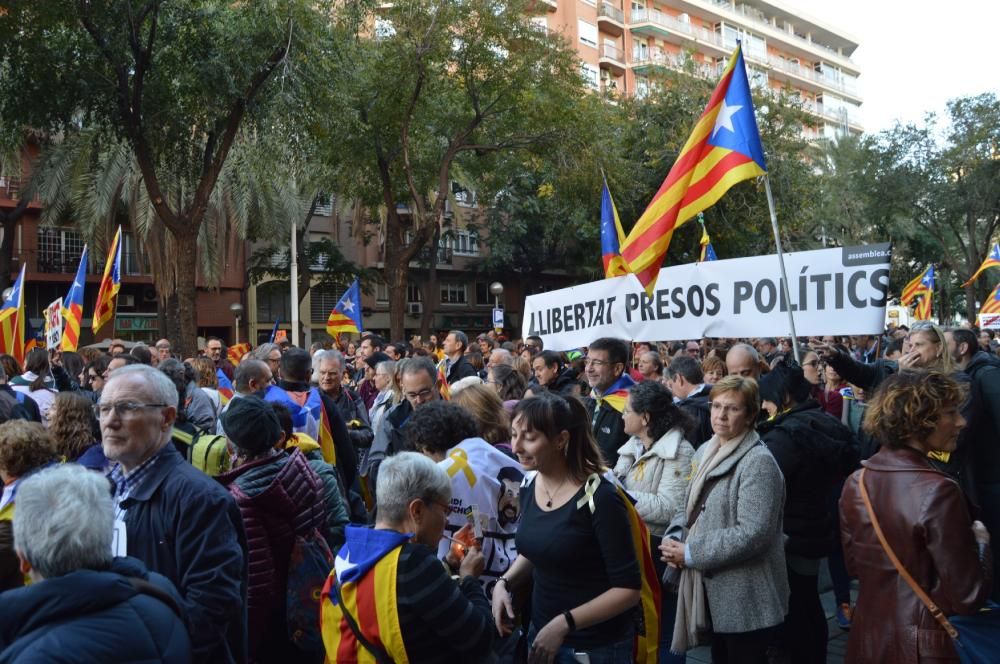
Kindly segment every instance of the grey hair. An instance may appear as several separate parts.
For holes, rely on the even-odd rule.
[[[404,359],[397,363],[400,379],[404,376],[418,374],[425,371],[430,377],[432,381],[436,383],[438,379],[438,370],[432,361],[425,357],[417,357]]]
[[[42,578],[50,578],[62,576],[79,569],[108,569],[112,561],[112,538],[114,519],[113,505],[107,479],[101,475],[76,464],[61,464],[29,476],[19,483],[13,529],[16,550],[26,559]]]
[[[345,368],[345,361],[342,354],[339,350],[331,349],[329,350],[322,350],[317,352],[313,355],[312,368],[312,381],[318,382],[319,373],[321,365],[324,361],[337,361],[342,372]]]
[[[407,518],[409,505],[413,500],[420,499],[426,503],[437,502],[449,502],[451,498],[451,483],[447,473],[432,460],[422,454],[414,452],[402,452],[385,459],[379,466],[376,490],[377,512],[380,519],[392,524],[400,524]]]
[[[270,343],[265,343],[258,346],[250,352],[251,358],[263,361],[267,361],[268,357],[273,350],[281,350],[278,344],[268,342]]]
[[[118,369],[109,376],[104,392],[106,393],[107,385],[114,381],[133,375],[138,378],[152,390],[151,398],[158,402],[178,409],[179,398],[178,389],[173,380],[162,371],[145,364],[132,364]]]
[[[754,363],[760,362],[760,356],[757,350],[752,345],[745,343],[737,343],[730,348],[729,353],[732,353],[733,351],[740,350],[746,353],[750,356]]]
[[[504,364],[513,365],[514,360],[513,355],[510,351],[504,348],[494,348],[490,354],[491,358],[494,354],[498,354],[501,359],[499,363]]]

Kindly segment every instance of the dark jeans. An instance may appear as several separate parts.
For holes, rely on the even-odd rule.
[[[845,480],[839,480],[831,489],[829,497],[828,508],[831,514],[836,515],[835,528],[831,538],[828,560],[828,565],[835,598],[837,604],[850,604],[850,578],[846,569],[840,529],[840,523],[839,500],[841,496]]]
[[[768,646],[773,636],[774,628],[765,628],[760,630],[738,633],[712,633],[711,652],[713,664],[767,664],[767,652]]]
[[[619,641],[579,651],[585,652],[589,659],[590,664],[631,664],[633,660],[633,653],[634,637],[630,634],[626,639]],[[574,648],[565,646],[558,650],[552,664],[577,664]],[[534,624],[529,629],[528,637],[529,649],[538,631]]]
[[[787,571],[790,590],[789,603],[789,611],[785,621],[778,629],[777,641],[788,662],[796,664],[825,664],[828,635],[826,617],[818,594],[818,576],[798,573],[788,566]]]

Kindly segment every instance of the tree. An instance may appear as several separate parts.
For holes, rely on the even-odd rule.
[[[161,300],[176,294],[176,309],[168,314],[179,323],[178,345],[183,352],[193,352],[196,333],[195,303],[199,252],[213,251],[204,223],[217,184],[240,134],[272,130],[269,114],[289,114],[293,108],[309,108],[303,91],[314,84],[311,71],[329,41],[332,3],[309,0],[273,0],[251,6],[220,0],[185,2],[162,0],[55,0],[46,3],[12,2],[0,16],[0,58],[7,70],[0,80],[0,117],[35,127],[51,135],[89,131],[104,148],[122,145],[141,176],[141,191],[134,191],[133,200],[150,208],[146,241],[159,257],[154,277]],[[355,18],[360,3],[348,3],[343,19]]]
[[[563,117],[583,91],[575,56],[557,38],[549,38],[529,21],[530,0],[468,0],[460,3],[441,0],[405,0],[383,8],[372,33],[359,31],[357,39],[338,42],[333,51],[334,72],[330,75],[327,124],[322,135],[340,175],[338,190],[377,211],[384,243],[384,278],[389,287],[391,337],[403,338],[408,266],[445,223],[447,195],[454,166],[459,163],[471,173],[487,172],[495,156],[556,143],[563,134]]]

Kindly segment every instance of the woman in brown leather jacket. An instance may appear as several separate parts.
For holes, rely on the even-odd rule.
[[[880,386],[866,416],[865,429],[882,444],[879,452],[863,463],[866,470],[863,479],[875,515],[887,542],[904,568],[946,616],[975,613],[988,599],[992,581],[989,534],[979,521],[972,521],[965,497],[955,480],[931,466],[927,459],[928,452],[952,452],[965,421],[959,411],[965,391],[956,381],[939,371],[908,371],[888,377]],[[849,477],[840,501],[843,544],[848,571],[859,579],[860,590],[849,640],[846,661],[857,663],[959,662],[952,640],[899,573],[877,537],[859,488],[862,470]]]

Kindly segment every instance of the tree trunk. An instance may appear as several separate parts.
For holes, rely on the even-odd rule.
[[[385,280],[388,288],[390,323],[390,340],[396,340],[403,339],[405,332],[405,318],[407,298],[407,279],[409,266],[403,251],[401,223],[397,211],[393,206],[387,209],[384,260],[384,268]]]
[[[976,326],[978,310],[976,306],[977,298],[977,283],[973,283],[965,287],[964,291],[967,304],[967,319],[970,325]]]
[[[437,269],[439,245],[441,234],[440,227],[435,224],[435,230],[431,240],[430,255],[428,266],[428,275],[423,294],[423,311],[420,324],[421,339],[430,339],[430,330],[440,294],[438,287]]]
[[[189,357],[197,354],[197,314],[196,310],[197,292],[197,229],[189,229],[189,231],[174,237],[174,241],[177,245],[177,316],[179,329],[178,344],[178,356]]]

